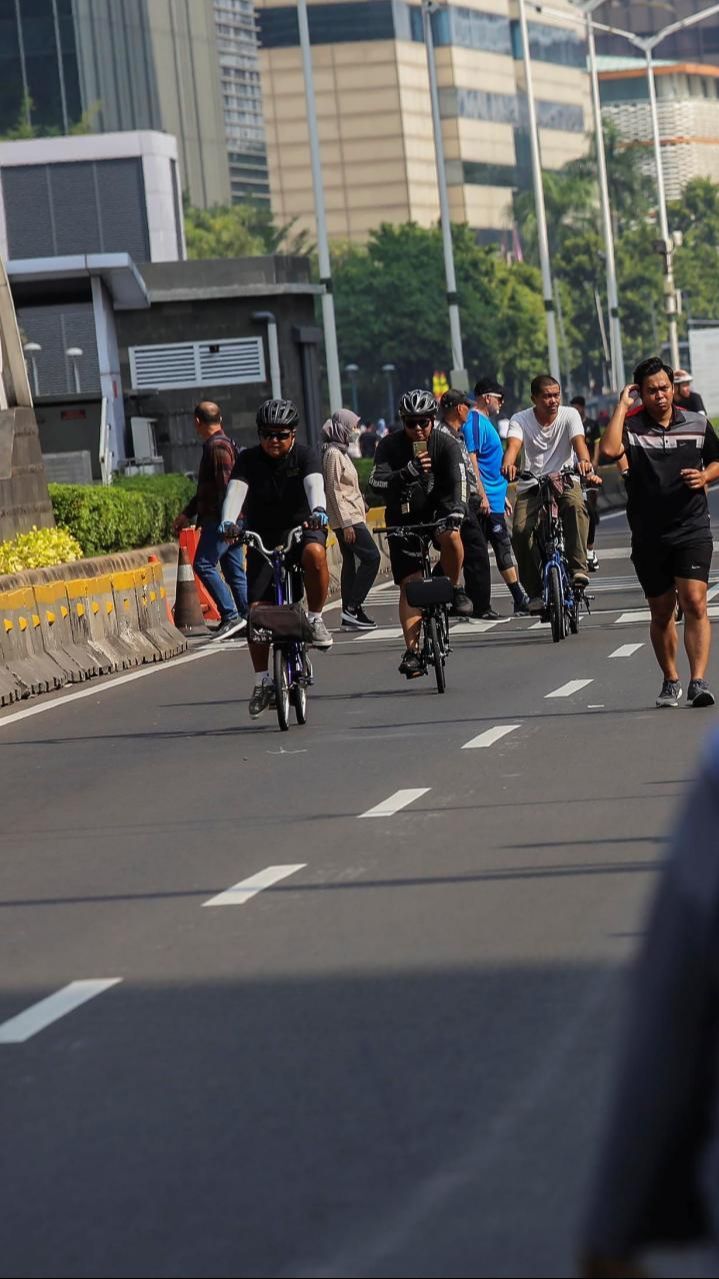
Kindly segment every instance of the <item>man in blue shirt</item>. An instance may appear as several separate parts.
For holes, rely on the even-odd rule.
[[[528,616],[528,597],[520,583],[512,554],[511,542],[506,523],[508,483],[502,472],[503,448],[499,433],[490,420],[478,407],[470,413],[463,428],[466,445],[473,465],[486,494],[490,509],[479,517],[488,542],[492,545],[499,571],[514,599],[514,616]],[[483,379],[475,385],[475,396],[478,404],[485,404],[490,395],[498,410],[503,402],[504,392],[500,384],[490,379]]]

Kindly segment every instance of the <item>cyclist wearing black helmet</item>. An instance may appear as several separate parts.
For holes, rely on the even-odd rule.
[[[434,431],[437,403],[433,393],[421,388],[404,393],[398,409],[403,428],[384,437],[378,445],[369,484],[385,502],[387,525],[422,523],[448,518],[454,525],[438,535],[442,569],[454,585],[454,612],[464,617],[473,614],[471,601],[459,584],[463,561],[463,548],[459,529],[467,510],[467,484],[464,463],[459,445],[450,435]],[[399,670],[410,679],[422,673],[417,651],[421,614],[407,603],[405,590],[407,581],[422,575],[420,553],[413,554],[410,545],[390,539],[389,551],[394,581],[401,587],[399,612],[406,648]]]
[[[314,647],[328,650],[334,642],[321,616],[328,592],[329,578],[325,549],[328,521],[321,461],[316,451],[295,441],[299,414],[292,400],[270,399],[261,404],[256,415],[259,444],[240,453],[233,470],[222,511],[223,525],[240,525],[258,533],[266,546],[276,546],[284,542],[290,529],[300,524],[305,526],[298,552],[303,574]],[[258,717],[273,701],[274,689],[268,668],[269,651],[267,644],[250,644],[250,652],[255,672],[255,686],[249,708],[252,719]],[[247,558],[248,597],[250,605],[273,598],[272,569],[258,553],[250,547]]]

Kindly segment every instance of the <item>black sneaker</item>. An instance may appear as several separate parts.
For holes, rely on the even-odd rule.
[[[342,625],[352,629],[365,630],[376,629],[377,623],[368,617],[361,606],[354,607],[348,606],[342,608],[341,619]]]
[[[453,602],[451,611],[454,616],[465,617],[471,617],[473,614],[473,607],[470,599],[462,587],[455,587],[453,594]]]
[[[683,693],[680,680],[672,680],[664,679],[660,693],[656,700],[656,706],[661,708],[666,707],[677,708]]]
[[[707,681],[703,679],[695,679],[690,681],[688,688],[687,699],[688,705],[699,708],[715,705],[715,698],[711,691]]]
[[[528,596],[525,596],[523,601],[519,603],[515,603],[513,613],[514,617],[525,617],[530,615],[530,601]]]
[[[265,679],[264,681],[256,685],[251,696],[249,704],[249,711],[250,717],[254,719],[260,716],[266,709],[274,707],[275,703],[275,694],[274,683],[270,680]]]
[[[238,636],[244,634],[247,629],[247,620],[238,615],[233,618],[229,618],[222,622],[212,635],[213,640],[223,640],[233,636]]]
[[[497,612],[492,608],[490,607],[480,615],[483,620],[489,620],[494,621],[501,620],[502,615]]]
[[[417,653],[408,649],[405,653],[399,666],[400,673],[404,674],[408,679],[412,679],[422,675],[423,669],[421,659]]]

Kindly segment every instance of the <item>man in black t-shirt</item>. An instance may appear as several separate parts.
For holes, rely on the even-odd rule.
[[[656,356],[641,362],[634,372],[634,383],[625,388],[602,440],[602,452],[609,460],[627,459],[627,516],[632,534],[632,559],[651,612],[650,637],[664,678],[656,705],[675,707],[683,694],[676,666],[677,634],[674,617],[677,598],[685,616],[684,638],[690,669],[688,700],[691,706],[713,705],[715,699],[704,677],[709,658],[710,628],[707,611],[707,586],[713,546],[706,489],[719,475],[719,441],[705,416],[678,409],[673,401],[673,371]],[[639,399],[641,410],[631,413]]]
[[[295,441],[299,412],[290,400],[268,400],[261,405],[256,416],[260,444],[245,450],[238,456],[228,487],[222,513],[222,527],[239,525],[257,533],[269,549],[283,544],[292,528],[303,524],[303,535],[297,554],[303,576],[314,647],[328,650],[334,642],[321,616],[328,592],[329,576],[326,555],[328,521],[321,460],[317,452]],[[274,700],[274,687],[268,668],[269,649],[267,644],[250,643],[249,647],[255,673],[255,686],[249,708],[251,718],[257,718]],[[250,546],[247,558],[248,597],[250,605],[274,599],[272,569],[259,552]]]
[[[683,369],[679,369],[674,372],[674,395],[676,407],[707,416],[705,405],[701,395],[692,389],[692,376]]]

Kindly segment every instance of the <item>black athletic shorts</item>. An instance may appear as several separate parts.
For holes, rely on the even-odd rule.
[[[708,582],[713,549],[712,539],[703,538],[677,547],[664,547],[658,543],[634,545],[631,557],[641,586],[646,597],[662,596],[673,588],[677,577]]]
[[[413,538],[408,540],[392,537],[387,538],[391,568],[394,582],[399,585],[411,574],[422,573],[423,567],[422,551],[419,541]]]
[[[480,515],[479,519],[485,533],[487,540],[493,549],[498,569],[502,572],[514,567],[514,563],[510,536],[507,528],[505,514],[491,512],[487,515]]]
[[[248,547],[247,560],[248,604],[274,601],[273,573],[271,567],[260,553],[254,547]],[[302,598],[304,587],[300,563],[302,552],[305,546],[312,543],[319,543],[325,547],[328,533],[326,529],[304,529],[301,541],[290,554],[289,562],[295,573],[295,580],[293,584],[293,595],[296,603]],[[284,544],[287,533],[276,539],[268,540],[261,530],[257,530],[268,549],[274,544]]]

